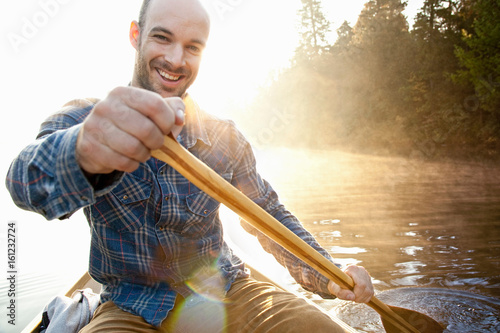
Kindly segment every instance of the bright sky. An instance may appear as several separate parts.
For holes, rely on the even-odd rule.
[[[40,124],[49,114],[59,109],[62,104],[74,98],[89,97],[103,97],[114,87],[127,84],[131,78],[135,53],[128,40],[128,30],[131,21],[137,18],[141,0],[25,0],[2,3],[0,13],[0,71],[2,78],[0,85],[4,119],[1,123],[0,144],[2,155],[0,162],[0,172],[2,183],[11,160],[23,147],[34,139]],[[257,86],[264,84],[272,71],[286,66],[298,42],[297,35],[299,0],[203,0],[212,15],[212,32],[208,48],[205,53],[199,78],[191,90],[192,94],[207,111],[226,117],[231,117],[227,107],[233,103],[246,103],[255,95]],[[323,0],[323,7],[332,25],[333,32],[345,19],[353,25],[366,0]],[[13,205],[5,187],[1,186],[2,217],[0,225],[10,220],[35,217],[33,215],[25,216]],[[411,0],[406,16],[413,18],[417,9],[421,6],[422,0]]]

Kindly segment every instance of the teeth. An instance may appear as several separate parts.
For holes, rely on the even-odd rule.
[[[172,76],[165,72],[161,70],[158,70],[161,76],[169,80],[175,81],[179,80],[180,76]]]

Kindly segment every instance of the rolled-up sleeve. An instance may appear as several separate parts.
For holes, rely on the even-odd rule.
[[[305,229],[300,221],[290,212],[285,207],[280,201],[277,194],[269,183],[260,177],[257,171],[255,158],[250,144],[246,143],[238,149],[240,153],[237,159],[238,163],[235,169],[233,180],[233,184],[251,199],[275,218],[290,230],[328,259],[333,262],[332,258],[325,249],[322,248],[311,234]],[[257,237],[264,250],[272,254],[280,264],[287,268],[293,278],[307,290],[311,291],[325,298],[335,298],[327,289],[328,279],[304,262],[278,244],[250,225],[246,222],[242,221],[243,227],[250,233]]]

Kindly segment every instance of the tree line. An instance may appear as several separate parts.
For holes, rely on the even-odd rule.
[[[247,130],[255,143],[320,148],[342,148],[370,153],[415,154],[429,158],[443,155],[466,156],[497,156],[500,146],[500,0],[426,0],[417,15],[411,28],[403,13],[407,3],[399,0],[372,0],[367,2],[353,27],[346,21],[336,30],[338,37],[332,45],[325,40],[331,23],[326,20],[319,0],[302,0],[303,8],[299,11],[302,38],[290,66],[277,74],[261,92],[243,118]],[[282,126],[263,126],[251,119],[271,119],[281,114]]]

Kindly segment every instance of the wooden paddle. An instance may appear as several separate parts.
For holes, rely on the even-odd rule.
[[[354,285],[352,279],[331,262],[324,257],[242,193],[180,145],[172,136],[166,136],[163,147],[151,153],[154,157],[167,163],[203,191],[235,212],[253,226],[325,276],[344,288],[353,289]],[[433,319],[416,311],[389,306],[374,297],[367,304],[380,314],[384,326],[387,332],[407,332],[420,333],[443,332],[443,327]]]

